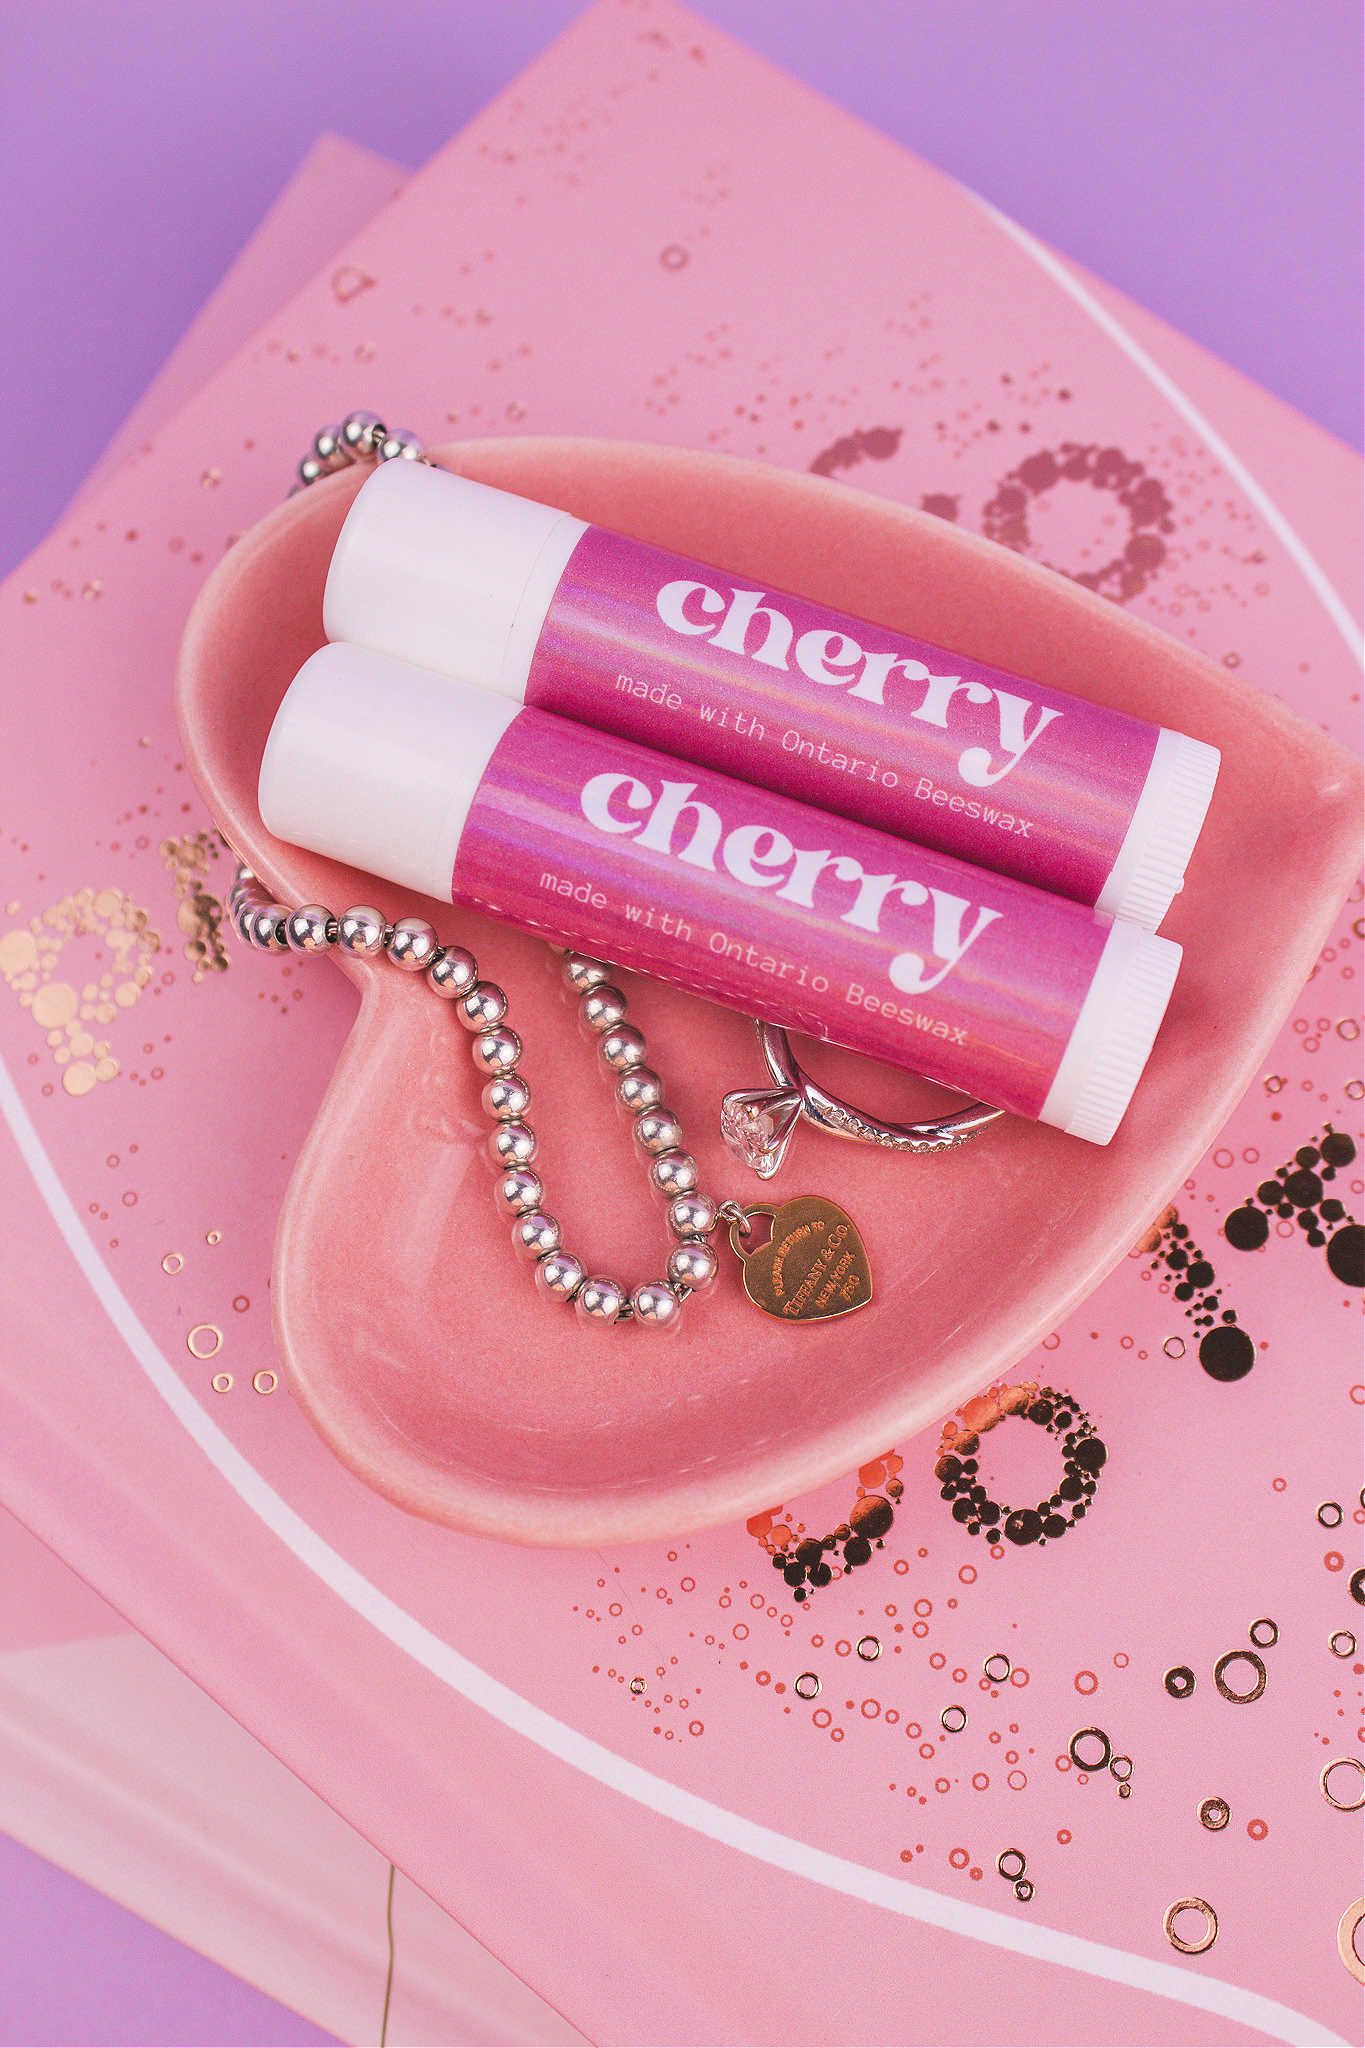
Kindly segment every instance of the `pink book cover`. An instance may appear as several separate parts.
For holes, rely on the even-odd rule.
[[[592,2040],[1346,2041],[1359,2033],[1358,1989],[1338,1939],[1360,1887],[1353,1770],[1323,1771],[1360,1741],[1358,1245],[1357,902],[1350,904],[1270,1062],[1158,1230],[1014,1375],[1056,1389],[1091,1417],[1111,1451],[1089,1519],[1063,1544],[995,1555],[940,1500],[930,1439],[895,1446],[844,1482],[735,1526],[611,1552],[528,1551],[408,1520],[327,1455],[276,1375],[266,1302],[273,1216],[354,1006],[341,979],[229,954],[217,918],[225,867],[179,757],[168,684],[188,604],[225,546],[278,500],[291,455],[321,423],[366,400],[426,435],[550,432],[681,442],[844,477],[1027,550],[1241,672],[1351,743],[1359,719],[1354,457],[921,165],[672,6],[596,6],[29,560],[0,594],[0,640],[9,656],[0,1027],[6,1133],[1,1491],[17,1515],[368,1840]],[[882,1547],[799,1607],[771,1559],[791,1532],[823,1535],[895,1479],[902,1488]],[[1201,1371],[1183,1275],[1193,1259],[1255,1337],[1255,1369],[1231,1384]],[[1211,1676],[1257,1621],[1268,1685],[1239,1706]],[[1039,1485],[1049,1445],[1012,1423],[999,1436],[1000,1487]],[[1166,1909],[1188,1896],[1217,1907],[1215,1944],[1187,1957],[1165,1939]],[[584,251],[610,319],[583,316]],[[1025,1861],[1025,1897],[998,1867],[1009,1848]]]
[[[0,1828],[340,2037],[421,2043],[577,2040],[575,2031],[407,1879],[11,1515],[0,1510]],[[305,264],[321,264],[396,191],[406,174],[388,161],[335,136],[316,144],[95,466],[79,496],[96,491],[255,330]]]
[[[576,2043],[583,2038],[209,1697],[8,1514],[0,1515],[0,1828],[343,2040],[418,2044]]]

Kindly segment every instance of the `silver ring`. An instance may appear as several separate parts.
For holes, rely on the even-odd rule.
[[[911,1155],[933,1154],[958,1147],[1004,1112],[978,1100],[942,1117],[904,1124],[881,1120],[821,1088],[798,1063],[786,1030],[758,1021],[756,1028],[763,1056],[775,1086],[770,1089],[731,1091],[722,1101],[721,1130],[730,1149],[762,1179],[771,1178],[781,1166],[797,1123],[803,1119],[832,1134]]]

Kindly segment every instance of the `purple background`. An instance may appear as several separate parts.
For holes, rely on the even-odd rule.
[[[0,1901],[4,1902],[0,1936],[0,2042],[8,2048],[102,2043],[108,2048],[173,2042],[181,2048],[247,2048],[267,2042],[281,2048],[311,2048],[333,2038],[58,1869],[0,1835]]]
[[[1356,0],[914,0],[703,0],[702,14],[956,176],[1344,438],[1360,443],[1360,32]],[[0,133],[0,307],[0,424],[27,480],[0,511],[0,570],[36,542],[308,146],[330,127],[412,166],[422,161],[580,11],[576,0],[118,0],[0,0],[6,79]]]
[[[1356,0],[900,0],[701,0],[696,11],[951,173],[1355,446],[1361,443],[1360,24]],[[323,130],[339,131],[408,165],[418,165],[579,12],[578,0],[45,0],[0,0],[5,83],[0,135],[0,426],[9,458],[0,523],[0,573],[41,537],[308,147]],[[23,1850],[0,1842],[0,2043],[307,2042],[327,2038]]]

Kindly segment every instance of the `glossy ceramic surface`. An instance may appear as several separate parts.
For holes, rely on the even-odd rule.
[[[279,1223],[272,1284],[277,1343],[296,1395],[324,1439],[363,1481],[416,1515],[526,1543],[592,1545],[679,1533],[788,1499],[935,1423],[1050,1331],[1125,1254],[1201,1156],[1252,1077],[1308,974],[1354,871],[1360,771],[1334,744],[1254,690],[1105,600],[959,528],[822,479],[664,447],[526,438],[443,450],[448,465],[676,550],[711,559],[1202,738],[1222,748],[1223,772],[1184,888],[1162,929],[1186,948],[1185,964],[1151,1063],[1115,1140],[1104,1149],[1011,1118],[953,1156],[910,1161],[803,1131],[772,1192],[827,1192],[856,1218],[870,1253],[876,1298],[857,1318],[792,1330],[754,1312],[729,1256],[714,1294],[691,1304],[676,1338],[591,1331],[535,1293],[494,1208],[478,1084],[463,1035],[439,1002],[387,966],[348,961],[360,1013],[295,1169]],[[665,1233],[624,1124],[543,944],[286,847],[265,834],[255,807],[256,769],[275,706],[300,663],[321,641],[320,599],[329,553],[359,478],[339,476],[291,500],[233,547],[198,599],[184,643],[177,688],[186,759],[220,827],[283,901],[375,902],[391,915],[422,909],[506,988],[523,1042],[549,1204],[587,1265],[636,1281],[662,1270]],[[717,1133],[721,1093],[763,1078],[747,1020],[641,980],[627,989],[709,1190],[751,1201],[765,1193],[732,1162]],[[806,1048],[821,1081],[903,1116],[948,1098],[848,1054]],[[241,1077],[243,1116],[269,1115],[270,1076]]]

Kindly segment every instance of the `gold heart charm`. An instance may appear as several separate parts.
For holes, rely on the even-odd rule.
[[[867,1305],[872,1299],[871,1273],[866,1251],[856,1225],[838,1205],[818,1195],[797,1196],[774,1208],[760,1204],[751,1206],[730,1227],[731,1246],[742,1261],[745,1292],[760,1310],[783,1321],[817,1321],[848,1314]],[[751,1233],[752,1219],[761,1215],[772,1219],[772,1237],[762,1245],[749,1249],[742,1240]]]

